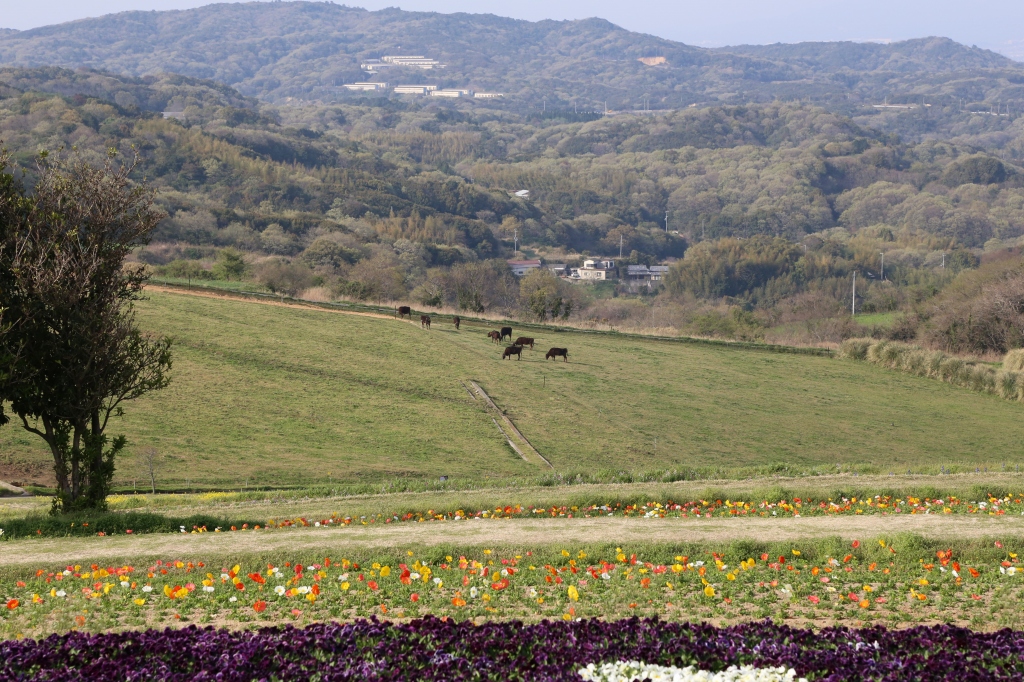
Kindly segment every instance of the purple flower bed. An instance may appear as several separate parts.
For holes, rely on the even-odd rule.
[[[828,628],[817,632],[758,622],[723,628],[636,618],[617,621],[546,622],[530,625],[512,622],[482,624],[428,618],[401,625],[366,619],[348,624],[318,624],[299,629],[288,627],[246,632],[194,628],[99,635],[75,633],[44,639],[0,642],[0,680],[85,681],[94,682],[160,680],[246,682],[257,680],[381,681],[386,680],[511,680],[578,681],[577,669],[589,663],[624,660],[721,670],[731,664],[791,667],[811,680],[852,681],[1020,680],[1024,675],[1024,633],[1008,630],[984,634],[950,626],[917,627],[905,630]]]

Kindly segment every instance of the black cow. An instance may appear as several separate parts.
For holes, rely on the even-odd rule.
[[[502,359],[510,358],[513,354],[514,355],[518,356],[518,359],[521,360],[522,346],[512,345],[514,346],[509,346],[504,349],[503,355]]]
[[[552,348],[546,353],[545,359],[550,359],[559,357],[563,357],[565,362],[567,362],[568,356],[568,352],[567,348]]]
[[[514,341],[514,345],[518,345],[523,346],[529,345],[532,351],[533,350],[535,342],[533,338],[529,337],[519,337]]]
[[[510,342],[512,339],[512,327],[502,327],[500,332],[502,341],[507,336]]]
[[[407,315],[411,317],[411,308],[408,306],[400,306],[397,310],[399,317],[403,318]]]
[[[421,315],[421,327],[430,328],[431,322],[430,316],[426,315]]]
[[[456,316],[453,317],[453,322],[457,330],[461,327],[460,326],[461,321],[460,317],[456,315]]]

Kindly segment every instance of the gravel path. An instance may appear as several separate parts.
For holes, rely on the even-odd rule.
[[[709,541],[724,544],[733,540],[794,541],[836,536],[848,539],[866,539],[903,532],[938,538],[951,538],[1024,536],[1024,517],[1001,517],[918,515],[884,516],[873,515],[860,517],[763,519],[657,519],[607,518],[449,521],[367,526],[292,529],[199,534],[160,534],[133,536],[24,540],[0,542],[0,566],[29,565],[39,567],[93,561],[104,563],[133,563],[145,558],[194,558],[201,561],[204,556],[314,550],[336,556],[368,549],[420,547],[442,544],[464,546],[537,548],[546,545],[571,547],[583,543],[660,543]]]

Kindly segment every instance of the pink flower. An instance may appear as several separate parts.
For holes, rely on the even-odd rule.
[[[818,596],[814,595],[810,595],[808,598],[811,603],[816,605],[820,602],[820,598]]]

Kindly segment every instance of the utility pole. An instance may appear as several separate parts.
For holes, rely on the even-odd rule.
[[[620,234],[620,242],[619,257],[621,260],[622,256],[623,240],[623,236],[624,235]]]
[[[856,271],[854,271],[853,274],[852,300],[852,304],[851,308],[852,314],[854,317],[856,313]]]
[[[665,228],[666,234],[669,230],[669,211],[666,211],[665,216]]]
[[[884,252],[880,252],[881,258],[881,270],[880,274],[881,276],[881,280],[884,281],[885,280],[884,273]]]
[[[942,261],[941,268],[944,269],[945,265],[945,253],[942,253]]]
[[[702,218],[702,242],[705,238],[705,222]]]
[[[518,244],[517,229],[515,229],[514,232],[514,257],[517,257],[518,253]]]

